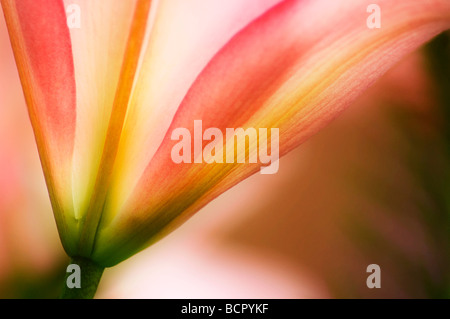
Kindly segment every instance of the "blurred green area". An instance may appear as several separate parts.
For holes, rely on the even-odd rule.
[[[52,268],[42,271],[36,272],[36,269],[25,265],[19,265],[15,267],[15,271],[6,278],[0,279],[0,299],[54,299],[61,295],[68,260],[56,261]]]
[[[450,33],[443,33],[422,49],[421,63],[431,81],[430,99],[414,103],[422,106],[411,105],[411,99],[376,97],[376,101],[359,101],[354,109],[345,114],[295,152],[291,159],[297,160],[299,167],[280,187],[280,191],[271,198],[262,199],[263,203],[241,227],[228,234],[228,240],[234,241],[235,245],[245,245],[288,260],[320,281],[330,290],[332,297],[343,298],[450,298]],[[382,289],[368,289],[366,285],[366,267],[373,263],[381,265]],[[394,84],[393,95],[397,93]]]
[[[392,263],[391,270],[396,281],[403,289],[406,297],[450,298],[450,33],[443,33],[423,48],[423,52],[426,58],[426,68],[432,79],[437,103],[428,105],[426,112],[417,111],[407,105],[389,105],[384,107],[385,117],[394,131],[393,136],[396,140],[395,145],[381,155],[399,161],[411,178],[409,186],[399,186],[393,180],[398,176],[374,173],[369,170],[361,169],[355,172],[355,183],[358,187],[356,191],[373,200],[374,205],[383,205],[387,223],[390,219],[411,220],[421,226],[419,231],[429,256],[419,257],[406,251],[382,233],[377,225],[354,211],[344,228],[357,248],[372,260],[388,260]],[[349,297],[342,289],[346,284],[341,282],[342,286],[335,286],[336,297]],[[353,291],[357,291],[357,284],[353,283]],[[371,216],[371,218],[384,218],[384,216]],[[351,297],[360,297],[357,292]],[[409,236],[415,236],[412,231]]]

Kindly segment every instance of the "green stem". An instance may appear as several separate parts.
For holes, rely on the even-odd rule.
[[[90,260],[85,258],[77,257],[73,257],[70,262],[70,264],[74,264],[80,266],[80,288],[68,288],[68,278],[69,280],[69,284],[73,282],[76,271],[71,271],[67,272],[64,282],[64,288],[60,299],[93,299],[97,290],[98,285],[102,276],[104,269],[103,267],[99,266]]]

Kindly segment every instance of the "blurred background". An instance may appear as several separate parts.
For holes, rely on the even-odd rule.
[[[279,173],[275,175],[254,175],[213,201],[182,227],[160,242],[112,269],[106,269],[97,298],[437,298],[450,297],[450,63],[450,35],[444,34],[414,54],[407,57],[378,82],[332,124],[281,160]],[[59,241],[19,80],[2,13],[0,11],[0,298],[56,298],[60,293],[68,260]],[[366,268],[369,264],[378,264],[381,268],[381,289],[368,289]]]

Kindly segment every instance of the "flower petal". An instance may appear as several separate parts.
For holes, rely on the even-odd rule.
[[[82,217],[79,247],[76,253],[79,256],[89,257],[92,250],[99,222],[101,218],[105,201],[110,185],[121,135],[128,108],[129,101],[134,87],[135,79],[140,63],[141,52],[151,25],[150,15],[152,6],[152,0],[138,0],[135,7],[132,22],[126,42],[122,65],[120,69],[120,73],[109,118],[105,139],[101,148],[102,150],[97,172],[95,176],[92,192],[88,198],[88,204],[84,210]]]
[[[137,0],[104,0],[100,1],[84,0],[64,0],[65,6],[68,10],[68,20],[73,15],[79,14],[80,25],[69,30],[73,49],[73,54],[77,92],[77,110],[73,176],[73,195],[75,206],[75,218],[79,220],[85,216],[97,177],[112,109],[117,90],[132,21]],[[71,5],[76,5],[75,9],[71,11]]]
[[[143,61],[130,104],[116,161],[114,181],[108,198],[115,202],[110,204],[112,215],[128,196],[159,146],[181,101],[196,78],[211,59],[236,33],[275,4],[281,0],[232,0],[222,1],[200,0],[165,0],[158,3],[148,45],[143,55]]]
[[[76,114],[76,94],[72,50],[63,2],[59,0],[48,0],[44,2],[31,0],[2,0],[2,4],[28,108],[30,118],[32,123],[47,184],[57,224],[61,235],[66,234],[73,228],[69,226],[70,220],[66,219],[66,214],[71,214],[73,210],[71,177],[72,163],[72,156],[74,147]],[[74,236],[61,236],[66,248],[74,244],[68,240]]]
[[[171,140],[171,132],[177,128],[186,128],[193,132],[193,120],[203,120],[203,128],[216,127],[224,131],[228,127],[280,128],[280,155],[284,154],[301,143],[338,114],[364,90],[402,57],[443,30],[450,27],[450,2],[446,0],[410,0],[400,1],[382,0],[376,1],[382,9],[382,29],[370,30],[366,24],[366,10],[372,0],[337,1],[320,0],[308,1],[291,1],[279,4],[247,27],[230,41],[215,57],[197,79],[177,112],[164,140],[123,209],[115,218],[102,220],[93,257],[99,262],[107,266],[117,263],[149,245],[178,226],[208,202],[230,187],[257,171],[262,164],[175,164],[171,158],[171,149],[177,142]],[[252,152],[257,145],[250,145]]]

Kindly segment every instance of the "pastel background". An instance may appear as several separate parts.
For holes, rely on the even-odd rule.
[[[449,176],[448,144],[445,139],[446,118],[442,115],[436,81],[431,75],[428,57],[423,49],[402,61],[328,127],[281,160],[279,173],[273,176],[257,174],[230,190],[208,205],[186,224],[160,242],[116,267],[106,270],[96,298],[392,298],[445,297],[450,292],[449,267],[449,217],[448,212]],[[51,298],[59,293],[67,259],[59,241],[19,80],[2,13],[0,11],[0,298]],[[371,263],[380,264],[382,272],[382,289],[368,289],[366,285],[366,267]]]

